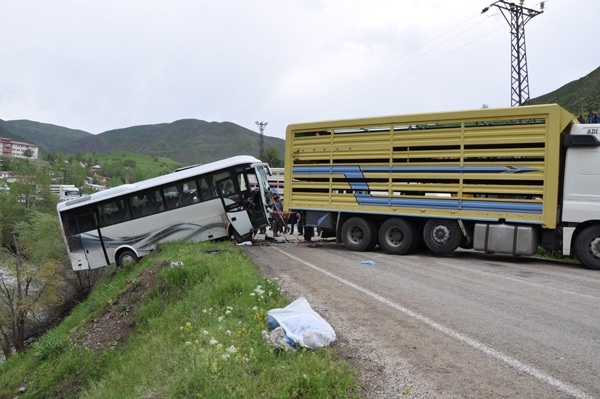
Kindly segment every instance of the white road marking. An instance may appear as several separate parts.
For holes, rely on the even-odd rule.
[[[415,312],[402,306],[390,301],[383,297],[323,269],[286,252],[278,248],[272,247],[282,254],[295,260],[317,271],[365,294],[380,302],[430,326],[439,331],[492,357],[504,362],[513,367],[532,376],[542,382],[549,384],[562,391],[577,398],[586,399],[592,399],[593,397],[580,390],[557,379],[531,366],[525,364],[517,360],[464,335],[457,332]]]

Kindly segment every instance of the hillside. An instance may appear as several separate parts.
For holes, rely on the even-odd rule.
[[[598,111],[600,108],[600,67],[589,74],[577,80],[571,82],[554,91],[531,100],[532,105],[552,103],[557,103],[575,115],[582,113],[586,116],[589,109]]]
[[[30,140],[29,139],[14,132],[11,127],[7,122],[0,119],[0,137],[7,138],[17,141],[25,142],[35,144]]]
[[[93,136],[80,139],[56,148],[55,151],[70,153],[80,152],[105,152],[121,150],[168,158],[186,165],[201,163],[205,163],[232,156],[244,154],[257,156],[259,152],[259,134],[250,130],[229,122],[209,122],[193,119],[186,119],[169,123],[137,126],[109,131]],[[285,140],[265,136],[265,148],[273,147],[278,148],[282,156],[285,148]]]
[[[35,122],[27,120],[14,120],[6,122],[12,131],[26,138],[28,142],[37,144],[43,151],[51,151],[55,148],[72,142],[83,137],[93,136],[92,134],[81,130],[76,130],[67,128],[45,123]]]

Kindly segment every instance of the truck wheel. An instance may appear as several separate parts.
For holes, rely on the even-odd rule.
[[[600,225],[595,225],[585,228],[578,236],[575,245],[575,251],[578,259],[587,268],[595,270],[600,270]]]
[[[410,252],[415,246],[414,244],[417,237],[416,229],[412,223],[400,218],[389,218],[381,226],[379,230],[378,237],[379,244],[386,253],[401,255]]]
[[[463,237],[462,233],[458,224],[455,220],[443,219],[431,219],[426,222],[423,233],[424,240],[428,248],[435,253],[440,254],[447,254],[452,252],[459,246],[462,241]]]
[[[120,253],[116,261],[118,267],[123,267],[127,263],[132,262],[137,263],[139,259],[135,253],[131,250],[125,250],[121,252]]]
[[[376,229],[375,225],[372,221],[358,217],[352,217],[345,222],[342,227],[342,239],[347,249],[353,251],[365,251],[373,248],[377,244],[376,235]]]

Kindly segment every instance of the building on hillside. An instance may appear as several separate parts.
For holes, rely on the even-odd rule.
[[[13,177],[12,172],[13,171],[0,171],[0,179],[5,180],[9,179]]]
[[[8,138],[0,138],[0,142],[2,146],[2,156],[6,156],[19,158],[38,159],[39,147],[33,144],[22,142],[12,140]],[[32,156],[28,157],[24,155],[26,150],[31,150],[31,155]]]

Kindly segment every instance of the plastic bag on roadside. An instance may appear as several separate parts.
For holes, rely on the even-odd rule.
[[[336,337],[334,330],[321,316],[312,309],[305,298],[300,298],[284,308],[273,309],[268,311],[268,315],[274,318],[285,331],[285,335],[302,347],[311,348],[311,349],[326,346],[335,341]]]

